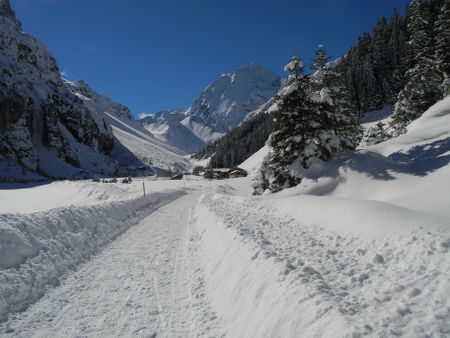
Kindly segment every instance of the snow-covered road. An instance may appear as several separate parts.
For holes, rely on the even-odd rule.
[[[210,308],[205,296],[204,288],[203,273],[198,262],[197,234],[189,226],[191,213],[201,194],[197,192],[192,192],[156,210],[109,245],[99,254],[75,272],[71,273],[62,281],[60,286],[51,290],[42,299],[0,326],[0,334],[13,337],[105,337],[110,336],[157,337],[219,336],[220,322]]]

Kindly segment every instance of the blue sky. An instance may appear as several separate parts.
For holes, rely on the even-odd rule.
[[[316,0],[312,1],[294,0],[11,0],[12,5],[23,24],[24,30],[44,42],[55,56],[65,77],[71,80],[84,79],[95,90],[109,96],[118,102],[129,106],[135,115],[190,106],[201,90],[222,74],[252,62],[274,70],[283,76],[282,68],[295,50],[306,61],[312,56],[318,44],[324,44],[331,56],[337,57],[345,53],[360,34],[371,29],[377,19],[383,15],[389,17],[395,7],[402,13],[409,0]]]

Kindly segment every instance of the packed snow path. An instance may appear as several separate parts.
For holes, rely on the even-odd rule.
[[[191,230],[189,225],[191,212],[198,200],[200,193],[191,193],[155,211],[142,221],[122,235],[92,260],[70,275],[59,286],[51,291],[26,311],[17,315],[0,327],[0,334],[13,337],[105,337],[109,336],[158,337],[218,336],[218,320],[212,312],[204,295],[204,284],[198,262],[196,234]]]

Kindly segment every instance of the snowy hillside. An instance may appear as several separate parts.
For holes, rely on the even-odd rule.
[[[155,114],[149,115],[142,119],[140,121],[148,131],[158,139],[166,143],[174,146],[186,153],[193,153],[203,146],[205,143],[202,139],[191,131],[192,128],[187,127],[181,122],[187,117],[186,112],[187,111],[176,110],[168,112],[159,112]]]
[[[143,119],[144,126],[157,137],[172,144],[189,153],[200,149],[202,145],[214,141],[230,129],[235,127],[246,119],[247,115],[264,104],[274,96],[280,88],[281,80],[277,74],[256,64],[252,63],[228,74],[224,74],[205,89],[198,97],[190,108],[185,111],[160,112],[154,115],[150,115]]]
[[[95,114],[84,106],[81,101],[65,87],[54,58],[44,45],[31,36],[22,32],[21,27],[7,1],[3,0],[0,15],[0,45],[2,52],[0,59],[1,72],[0,73],[0,100],[3,111],[0,138],[0,180],[37,179],[43,176],[50,177],[85,176],[96,172],[113,173],[120,167],[108,156],[114,148],[114,141],[111,129],[101,115]]]
[[[82,80],[74,82],[64,80],[66,87],[70,89],[72,93],[81,99],[84,104],[93,114],[102,116],[111,127],[114,137],[114,149],[111,155],[112,158],[120,163],[125,167],[131,168],[135,168],[143,166],[148,166],[150,170],[157,172],[161,170],[185,171],[189,166],[188,161],[182,157],[184,153],[167,143],[153,136],[148,130],[144,128],[140,121],[136,121],[133,117],[129,108],[123,105],[115,103],[109,98],[94,91]]]
[[[244,179],[234,185],[235,189],[225,188],[206,197],[197,212],[200,231],[205,231],[203,242],[209,258],[205,263],[211,277],[210,292],[220,315],[227,321],[230,335],[272,337],[282,330],[286,337],[294,337],[299,332],[309,335],[342,337],[356,335],[387,336],[446,336],[450,333],[449,294],[450,244],[450,168],[449,163],[450,141],[450,96],[435,105],[410,125],[405,135],[364,149],[340,154],[330,162],[317,161],[310,169],[301,171],[305,178],[299,186],[274,195],[248,198],[239,191],[249,183]],[[250,171],[260,164],[267,149],[263,149],[241,165]],[[234,311],[234,304],[242,304],[239,311]]]

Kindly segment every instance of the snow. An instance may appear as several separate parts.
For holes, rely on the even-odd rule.
[[[189,218],[185,217],[195,205],[199,192],[180,198],[152,213],[116,240],[98,255],[75,271],[70,272],[61,282],[60,286],[49,291],[45,298],[33,305],[25,312],[19,314],[4,327],[4,331],[11,331],[11,336],[56,337],[70,337],[77,336],[102,337],[125,336],[129,337],[182,336],[192,336],[201,337],[220,336],[220,323],[205,298],[201,269],[198,269],[198,255],[194,246],[196,235],[189,227]]]
[[[215,127],[217,132],[225,132],[229,129],[234,127],[244,120],[247,114],[256,109],[274,96],[280,87],[280,77],[274,72],[264,68],[254,63],[251,63],[230,73],[223,75],[204,90],[197,99],[189,110],[190,115],[203,119],[208,126]],[[213,121],[214,125],[210,125],[209,120]]]
[[[228,130],[237,126],[248,117],[259,113],[268,101],[272,102],[274,96],[280,88],[281,80],[277,74],[254,63],[251,63],[230,73],[222,75],[202,91],[191,107],[184,111],[177,110],[166,112],[161,112],[145,117],[142,121],[147,129],[158,138],[186,152],[191,153],[199,150],[207,143],[213,142],[225,134]]]
[[[281,331],[285,337],[296,337],[300,332],[306,336],[335,336],[342,337],[363,335],[386,336],[394,335],[415,336],[445,336],[450,331],[448,308],[450,304],[446,296],[450,290],[446,277],[449,270],[450,232],[448,228],[428,227],[428,221],[421,224],[419,218],[409,229],[406,223],[390,232],[383,223],[376,224],[373,233],[358,229],[358,225],[364,225],[379,211],[386,215],[391,210],[380,204],[378,209],[362,209],[358,219],[346,219],[352,222],[337,227],[329,222],[332,216],[342,219],[352,201],[343,202],[339,205],[332,205],[328,216],[319,216],[311,223],[312,213],[328,214],[329,200],[287,197],[253,198],[236,196],[236,192],[229,190],[205,196],[196,216],[200,221],[198,227],[204,230],[203,246],[209,293],[219,316],[226,322],[225,333],[230,336],[274,337]],[[400,218],[384,218],[392,224]],[[400,222],[412,219],[405,216]]]
[[[226,133],[222,132],[216,131],[213,127],[206,125],[200,121],[193,117],[188,115],[182,120],[181,120],[180,124],[185,127],[189,130],[206,144],[215,141],[221,137]]]
[[[164,111],[151,115],[144,116],[141,121],[145,128],[153,135],[160,140],[186,153],[193,153],[199,150],[205,145],[205,141],[187,127],[180,122],[186,117],[186,111],[180,110],[174,110],[169,112]]]
[[[183,152],[169,144],[167,144],[156,138],[138,121],[119,118],[111,114],[106,113],[108,120],[112,127],[113,133],[117,140],[130,152],[146,165],[153,167],[157,171],[160,169],[165,170],[170,169],[177,172],[186,170],[189,166],[189,162],[183,157]],[[120,153],[115,156],[120,156]]]
[[[130,184],[105,184],[89,181],[59,181],[50,183],[46,182],[31,184],[4,184],[0,185],[0,214],[19,213],[32,213],[57,208],[72,206],[88,206],[136,198],[142,194],[142,180],[136,180]],[[163,190],[161,186],[162,182],[154,180],[145,182],[152,190],[159,186],[158,191]]]
[[[409,127],[405,135],[377,144],[338,154],[329,162],[314,160],[308,170],[292,167],[305,178],[299,186],[275,194],[260,196],[251,196],[252,178],[268,150],[265,146],[240,166],[250,172],[249,177],[217,181],[187,175],[179,181],[145,179],[150,196],[141,196],[142,181],[135,180],[131,185],[85,182],[61,182],[31,187],[3,186],[0,195],[2,206],[0,217],[0,310],[5,321],[0,324],[0,334],[7,336],[115,336],[296,337],[300,336],[341,337],[376,336],[443,337],[450,335],[450,285],[447,278],[450,273],[450,191],[449,141],[450,97],[433,106]],[[44,201],[33,204],[39,196]]]
[[[300,69],[303,65],[303,64],[298,57],[294,56],[293,56],[291,61],[284,67],[284,71],[289,72],[294,71]]]
[[[189,167],[189,163],[181,156],[185,154],[174,146],[165,141],[157,138],[139,121],[134,120],[128,107],[115,103],[108,97],[95,92],[82,80],[74,82],[64,80],[65,86],[74,94],[81,98],[84,104],[98,121],[104,118],[112,128],[112,132],[115,138],[115,148],[112,155],[113,159],[126,166],[142,167],[146,165],[152,168],[156,172],[169,169],[176,171],[184,171]]]
[[[436,104],[410,125],[406,134],[373,146],[363,146],[357,151],[340,153],[330,162],[314,161],[308,170],[292,168],[305,177],[299,186],[273,195],[250,197],[246,191],[250,178],[240,179],[207,194],[197,210],[198,228],[203,230],[204,264],[213,306],[226,324],[225,331],[228,336],[247,336],[270,337],[282,332],[285,337],[306,336],[446,336],[450,334],[450,308],[448,275],[450,271],[450,194],[449,138],[450,97]],[[240,165],[250,170],[263,160],[262,151]]]
[[[131,184],[115,183],[99,183],[88,181],[66,181],[47,184],[4,184],[0,186],[0,277],[0,322],[6,318],[7,314],[24,310],[54,287],[58,286],[68,273],[90,259],[118,236],[133,227],[143,219],[162,206],[189,192],[194,195],[190,203],[196,202],[195,190],[203,189],[206,183],[210,186],[210,182],[194,176],[186,176],[182,181],[148,178],[134,179]],[[186,217],[185,212],[175,209],[167,213]],[[143,183],[145,184],[146,196],[143,196]]]
[[[257,173],[265,156],[268,154],[269,150],[269,146],[265,145],[258,151],[238,166],[239,167],[246,170],[249,174],[251,176],[255,176]]]
[[[1,77],[1,96],[19,108],[14,113],[14,119],[9,118],[4,114],[1,146],[3,155],[0,176],[0,181],[17,181],[33,179],[40,180],[50,177],[58,178],[72,176],[85,177],[101,170],[108,174],[120,169],[116,163],[105,155],[113,138],[111,128],[104,122],[102,114],[91,107],[83,105],[82,100],[71,92],[71,88],[75,86],[82,87],[83,83],[69,83],[60,77],[56,60],[45,46],[33,37],[21,31],[20,23],[12,16],[6,16],[0,13],[0,43],[2,51],[0,62],[2,70]],[[52,107],[48,112],[45,107]]]
[[[68,207],[52,209],[45,212],[38,212],[27,215],[17,214],[3,214],[0,219],[1,247],[0,266],[2,270],[0,292],[2,299],[0,307],[0,316],[3,320],[7,313],[13,311],[20,311],[43,295],[48,285],[55,285],[60,284],[58,278],[68,270],[72,269],[82,262],[88,259],[103,246],[129,228],[146,215],[151,209],[155,209],[181,195],[180,190],[169,193],[154,193],[147,197],[142,197],[134,199],[87,207]]]
[[[368,112],[365,114],[361,121],[361,124],[364,130],[364,134],[359,148],[364,148],[370,145],[373,141],[372,139],[377,128],[377,124],[381,122],[384,126],[384,128],[387,133],[391,133],[393,131],[389,125],[392,115],[393,111],[393,107],[389,105],[385,105],[382,109]],[[376,138],[375,142],[379,142]]]

